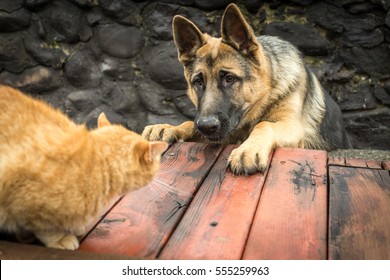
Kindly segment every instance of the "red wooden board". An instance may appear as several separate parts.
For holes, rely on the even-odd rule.
[[[327,164],[332,165],[340,166],[355,167],[368,168],[377,169],[381,169],[381,166],[376,160],[362,159],[344,158],[340,157],[330,157]]]
[[[382,168],[388,170],[390,170],[390,160],[388,161],[382,161]]]
[[[329,169],[330,182],[329,227],[329,259],[390,259],[390,178],[388,170],[380,170],[360,169],[332,166]]]
[[[284,148],[280,148],[275,151],[263,190],[243,257],[245,259],[326,259],[327,253],[326,245],[327,233],[327,197],[326,174],[327,155],[325,151]]]
[[[258,202],[265,176],[259,173],[251,176],[234,176],[230,170],[226,170],[227,163],[227,159],[233,147],[229,146],[224,151],[200,189],[197,193],[194,199],[174,233],[163,250],[159,258],[166,259],[240,259],[242,255],[244,247]]]
[[[80,245],[80,250],[103,253],[155,258],[171,234],[174,228],[192,199],[194,194],[210,170],[221,151],[221,147],[210,145],[191,143],[176,143],[163,155],[161,170],[155,180],[149,185],[125,196]]]

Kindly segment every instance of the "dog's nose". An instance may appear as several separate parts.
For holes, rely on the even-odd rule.
[[[220,126],[220,122],[217,117],[216,117],[210,116],[212,117],[208,117],[200,118],[197,122],[197,128],[203,133],[207,135],[210,135],[214,133],[219,130]]]

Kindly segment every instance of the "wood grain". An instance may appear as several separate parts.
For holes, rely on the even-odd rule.
[[[328,161],[328,165],[337,166],[355,167],[368,168],[377,169],[381,169],[381,166],[377,161],[368,159],[356,159],[352,158],[334,157],[329,157]]]
[[[327,253],[327,197],[326,174],[327,155],[325,151],[321,151],[285,148],[279,148],[275,152],[271,162],[271,166],[266,179],[260,199],[259,204],[243,257],[245,259],[326,259]]]
[[[234,176],[230,170],[227,170],[227,159],[234,147],[230,146],[224,150],[224,151],[200,189],[197,193],[189,208],[183,217],[180,223],[159,257],[163,259],[240,259],[242,255],[244,247],[258,202],[265,176],[259,173],[251,176]]]
[[[220,146],[191,143],[176,143],[164,154],[160,171],[156,179],[149,185],[137,191],[130,193],[123,198],[81,244],[80,250],[110,254],[155,258],[167,240],[189,204],[198,188],[210,170],[222,150]]]
[[[331,166],[329,167],[330,185],[330,197],[329,212],[330,216],[329,231],[329,259],[390,259],[390,178],[388,170],[377,170]]]

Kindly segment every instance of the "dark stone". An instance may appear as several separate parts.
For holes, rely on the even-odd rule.
[[[183,67],[180,63],[177,58],[177,51],[172,41],[168,43],[159,45],[152,50],[150,54],[145,56],[145,61],[148,61],[148,71],[152,79],[165,87],[171,89],[179,90],[187,88],[187,84],[183,72]]]
[[[155,114],[162,115],[173,115],[177,113],[177,111],[172,101],[172,97],[169,91],[157,84],[153,81],[148,79],[141,79],[136,85],[136,89],[141,102],[147,110]]]
[[[371,76],[381,79],[390,78],[390,49],[389,45],[385,44],[381,44],[381,45],[368,49],[358,47],[346,48],[341,49],[340,55],[347,65],[354,67],[357,71],[361,72],[365,72]]]
[[[192,120],[196,118],[195,117],[197,112],[197,110],[195,106],[188,97],[186,93],[184,92],[177,92],[176,96],[173,98],[173,102],[180,113]]]
[[[37,66],[26,70],[21,73],[17,75],[12,73],[6,72],[2,72],[0,75],[0,83],[7,84],[11,86],[19,88],[29,93],[43,93],[57,88],[61,86],[61,80],[57,72],[49,68],[41,66]]]
[[[23,1],[23,5],[27,8],[30,9],[35,10],[47,4],[53,0],[21,0],[19,1]],[[13,0],[9,0],[11,1]]]
[[[26,51],[23,42],[25,34],[19,34],[19,36],[15,36],[15,34],[11,33],[6,33],[4,34],[0,34],[0,68],[10,72],[17,73],[22,72],[24,69],[32,67],[38,65],[33,59]]]
[[[379,100],[380,100],[381,103],[385,105],[390,105],[390,94],[386,92],[386,90],[382,87],[379,85],[375,85],[374,90],[375,97]]]
[[[110,92],[105,93],[104,98],[106,104],[110,104],[114,111],[122,115],[139,112],[144,110],[136,91],[132,85],[128,83],[116,83],[113,88]]]
[[[371,31],[380,26],[383,25],[384,20],[383,11],[377,11],[370,13],[366,14],[352,15],[342,8],[333,5],[328,3],[319,1],[314,3],[308,9],[308,20],[317,24],[332,32],[337,33],[341,33],[346,30],[349,31],[358,30]]]
[[[355,14],[368,13],[378,8],[377,5],[375,5],[369,2],[365,2],[363,3],[355,3],[349,6],[347,9],[351,14]]]
[[[347,85],[339,87],[339,91],[335,93],[333,91],[332,96],[336,96],[336,101],[342,111],[371,109],[376,108],[376,101],[374,95],[374,91],[373,87],[367,84],[363,84],[354,89]]]
[[[278,36],[279,37],[290,42],[296,46],[305,54],[314,56],[319,55],[327,55],[329,51],[330,46],[329,42],[325,39],[312,27],[291,22],[274,22],[265,26],[262,33],[266,35]]]
[[[308,20],[317,24],[330,31],[337,33],[342,33],[344,29],[344,19],[349,18],[349,14],[342,8],[333,5],[322,1],[316,2],[308,8],[308,17],[307,15]]]
[[[118,22],[122,24],[130,25],[135,26],[140,26],[141,20],[140,16],[140,11],[136,5],[132,1],[124,0],[100,0],[100,5],[104,14],[109,15],[107,16],[114,18]]]
[[[89,128],[93,128],[97,127],[97,120],[99,115],[103,112],[105,113],[109,121],[113,124],[117,124],[121,125],[125,127],[126,126],[126,122],[125,118],[114,111],[109,105],[103,104],[86,114],[83,118],[79,118],[82,119],[81,123],[86,123],[87,127]]]
[[[206,0],[194,0],[194,6],[200,8],[204,10],[209,10],[207,11],[214,10],[223,9],[227,7],[228,4],[235,2],[236,1],[226,0],[212,0],[214,1]]]
[[[114,79],[114,80],[125,81],[134,81],[134,71],[136,71],[132,68],[136,66],[134,64],[130,65],[128,60],[126,59],[117,59],[112,57],[108,57],[103,60],[103,61],[100,66],[101,67],[101,71],[106,75]]]
[[[131,58],[139,53],[143,45],[142,31],[138,28],[134,27],[128,27],[116,24],[111,24],[100,29],[98,34],[101,47],[104,52],[109,55],[120,58]]]
[[[94,1],[92,0],[67,0],[83,8],[86,7],[90,7],[94,6]]]
[[[386,80],[383,85],[383,87],[389,95],[390,93],[390,79],[388,80]]]
[[[364,2],[366,0],[336,0],[338,1],[330,0],[325,0],[325,1],[330,3],[331,4],[336,6],[341,7],[347,6],[352,4]]]
[[[146,33],[149,37],[160,40],[172,40],[172,18],[177,12],[179,6],[170,4],[155,2],[155,3],[148,5],[145,9],[142,15],[144,19],[144,25]]]
[[[79,50],[72,54],[69,58],[65,65],[65,74],[69,82],[74,86],[78,88],[82,88],[95,87],[99,86],[102,78],[102,74],[96,62],[89,52],[84,50]]]
[[[30,26],[31,17],[30,13],[26,10],[24,9],[20,9],[10,13],[6,12],[0,10],[0,32],[12,32],[25,29]]]
[[[354,148],[361,149],[369,149],[390,150],[390,108],[380,108],[378,109],[365,111],[346,113],[344,115],[344,123],[347,131],[352,139]]]
[[[0,3],[0,11],[4,11],[10,13],[17,10],[21,8],[23,3],[23,0],[1,0]]]
[[[189,7],[179,7],[176,13],[186,17],[187,18],[196,24],[196,25],[202,32],[207,33],[212,36],[214,36],[219,37],[220,35],[219,30],[220,32],[220,17],[217,15],[219,14],[211,13],[207,16],[205,16],[204,12],[198,9]],[[173,17],[173,15],[172,14],[171,21]]]
[[[152,113],[148,113],[147,123],[145,124],[149,125],[152,124],[156,124],[167,123],[173,125],[179,125],[186,121],[190,120],[189,119],[180,114],[168,115],[157,115]]]
[[[84,120],[82,118],[84,117],[97,107],[102,104],[103,100],[100,95],[101,89],[95,90],[97,89],[88,89],[86,90],[76,91],[69,94],[65,102],[66,113],[78,123],[80,123]],[[79,114],[83,112],[85,114]]]
[[[263,3],[263,1],[255,0],[245,0],[244,4],[246,9],[250,12],[252,13],[256,13],[259,10]]]
[[[348,46],[346,47],[361,46],[367,48],[371,48],[376,46],[380,44],[384,41],[384,35],[382,31],[378,28],[377,28],[372,31],[366,31],[359,29],[355,29],[344,32],[342,36],[342,41],[343,45]]]
[[[389,10],[390,8],[390,0],[371,0],[371,2],[381,7],[385,10]]]
[[[81,11],[79,8],[67,1],[60,0],[56,0],[49,5],[43,9],[43,12],[39,14],[41,16],[44,27],[48,33],[49,40],[54,41],[72,43],[77,43],[80,39],[80,34],[81,28],[86,20],[83,20],[83,16]]]
[[[290,2],[303,6],[308,6],[315,0],[290,0]]]
[[[385,24],[388,25],[386,26],[390,28],[390,9],[387,13],[386,17],[385,18]]]
[[[65,61],[68,56],[64,51],[59,45],[49,45],[45,42],[39,40],[31,39],[29,40],[25,40],[24,43],[26,49],[32,56],[38,62],[43,65],[55,68],[56,69],[61,69]]]

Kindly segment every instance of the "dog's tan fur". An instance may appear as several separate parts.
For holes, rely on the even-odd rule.
[[[178,126],[166,124],[147,126],[142,134],[147,140],[180,141],[198,141],[242,144],[232,152],[228,160],[233,172],[237,174],[249,174],[258,171],[264,171],[268,164],[269,155],[274,147],[293,147],[331,149],[337,147],[349,147],[349,142],[342,126],[341,113],[334,101],[324,93],[317,79],[304,65],[299,51],[289,43],[275,37],[261,36],[257,38],[236,5],[232,4],[226,8],[222,21],[221,32],[222,38],[215,38],[203,33],[191,22],[182,16],[175,16],[173,22],[173,32],[179,60],[184,65],[184,74],[188,84],[188,96],[198,109],[197,117],[194,122],[186,122]],[[330,120],[330,113],[336,120]]]

